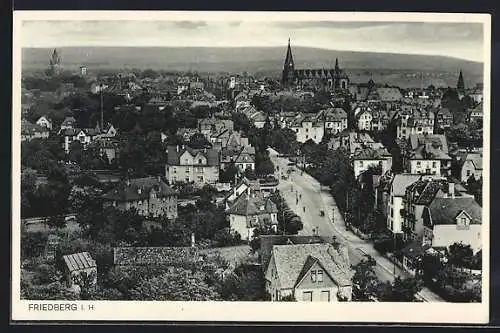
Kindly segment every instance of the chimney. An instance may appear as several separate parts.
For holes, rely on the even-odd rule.
[[[452,198],[454,198],[455,194],[455,183],[453,182],[449,182],[448,185],[448,196]]]
[[[194,248],[195,246],[195,234],[193,233],[191,233],[191,247]]]
[[[176,146],[176,151],[179,152],[179,145]]]

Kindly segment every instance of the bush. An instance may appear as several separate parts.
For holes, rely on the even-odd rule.
[[[54,282],[59,281],[61,276],[59,272],[57,271],[53,265],[47,264],[40,264],[42,265],[38,265],[35,269],[33,280],[32,280],[34,284],[46,284]]]

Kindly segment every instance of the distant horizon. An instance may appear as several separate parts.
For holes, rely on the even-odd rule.
[[[71,48],[75,49],[78,48],[122,48],[147,49],[145,48],[154,49],[194,49],[198,48],[209,49],[220,49],[257,48],[274,49],[283,47],[284,52],[285,52],[287,45],[283,46],[275,45],[277,46],[253,46],[249,45],[245,46],[161,46],[163,45],[158,46],[126,45],[64,45],[60,46],[24,46],[20,49],[32,49],[49,50]],[[447,55],[424,54],[420,53],[405,53],[393,51],[392,52],[374,51],[368,50],[362,51],[354,50],[334,49],[319,47],[300,45],[292,45],[292,53],[294,48],[304,48],[338,52],[370,53],[378,54],[418,56],[427,57],[438,57],[447,58],[479,64],[484,64],[484,60],[473,60]]]
[[[475,22],[379,21],[341,21],[324,19],[318,20],[283,20],[278,13],[268,20],[248,20],[243,12],[237,17],[228,17],[222,20],[210,20],[209,14],[191,13],[187,19],[173,16],[166,20],[155,19],[145,20],[80,20],[76,19],[54,20],[24,20],[19,29],[20,43],[22,47],[40,48],[69,47],[151,47],[155,48],[208,47],[217,48],[286,47],[289,38],[293,47],[304,47],[340,51],[381,53],[386,54],[404,54],[434,56],[444,56],[476,62],[485,62],[483,24]]]

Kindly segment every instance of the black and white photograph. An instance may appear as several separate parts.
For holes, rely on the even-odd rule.
[[[412,315],[419,322],[488,322],[489,199],[490,16],[482,14],[199,12],[18,12],[14,14],[13,137],[12,306],[19,319],[148,320],[228,320],[409,321]]]

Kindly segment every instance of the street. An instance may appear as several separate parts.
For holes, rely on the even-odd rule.
[[[269,151],[271,160],[279,169],[276,173],[276,177],[280,179],[279,189],[290,208],[301,217],[304,227],[299,233],[303,235],[312,235],[315,228],[319,236],[328,241],[334,236],[339,241],[347,245],[351,264],[355,265],[368,255],[374,258],[377,264],[374,269],[377,276],[381,281],[394,281],[394,272],[401,277],[408,275],[396,266],[388,259],[375,250],[372,243],[366,240],[362,240],[353,233],[346,229],[343,217],[340,213],[332,196],[326,190],[322,190],[320,184],[312,177],[293,166],[289,166],[290,161],[286,158],[279,157],[277,152],[270,147]],[[425,301],[444,301],[439,297],[425,288],[419,294]],[[290,168],[294,169],[285,180],[281,178],[281,174],[287,175],[286,171]],[[324,211],[325,216],[320,216],[320,211]]]

